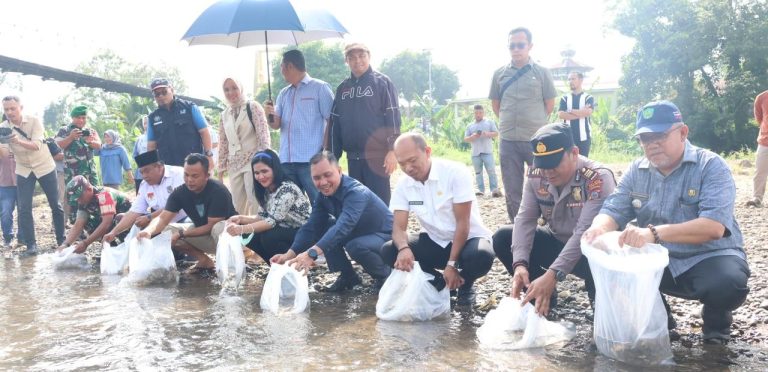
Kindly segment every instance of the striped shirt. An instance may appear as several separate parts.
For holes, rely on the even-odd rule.
[[[311,157],[321,150],[326,122],[330,116],[334,96],[329,84],[321,80],[315,79],[306,74],[298,86],[289,85],[281,90],[277,97],[275,109],[276,115],[280,117],[280,142],[279,155],[283,163],[307,163]]]

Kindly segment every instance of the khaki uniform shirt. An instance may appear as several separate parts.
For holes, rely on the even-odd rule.
[[[14,155],[16,160],[16,174],[26,178],[32,173],[38,178],[42,177],[55,170],[55,163],[46,144],[43,143],[44,135],[44,130],[40,121],[37,118],[24,115],[19,128],[27,134],[39,147],[37,151],[27,149],[17,144],[7,144]],[[12,128],[15,126],[6,120],[0,124],[0,127]],[[15,130],[13,132],[20,138],[25,139],[20,133]]]
[[[599,212],[606,197],[612,193],[616,185],[612,172],[593,160],[579,156],[576,173],[560,192],[541,175],[540,169],[533,168],[530,172],[524,188],[522,201],[519,212],[515,219],[512,240],[512,249],[515,262],[523,260],[529,261],[531,249],[551,249],[545,246],[532,247],[537,224],[548,230],[558,239],[565,244],[560,254],[549,268],[570,273],[581,257],[580,240],[582,235],[591,225],[593,219]]]
[[[489,94],[490,100],[500,100],[499,119],[500,138],[509,141],[529,141],[536,131],[548,122],[551,113],[546,112],[545,100],[554,99],[557,95],[551,74],[547,69],[531,61],[529,63],[532,68],[508,87],[502,94],[501,89],[516,73],[519,69],[510,64],[503,66],[494,73]]]

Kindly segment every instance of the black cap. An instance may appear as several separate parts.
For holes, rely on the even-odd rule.
[[[562,123],[547,124],[541,128],[535,133],[530,142],[533,150],[534,160],[534,164],[535,168],[550,169],[556,168],[559,165],[564,154],[569,151],[574,145],[570,125]]]
[[[155,163],[159,162],[159,156],[157,150],[152,150],[147,152],[140,154],[134,157],[136,163],[139,168]]]
[[[153,91],[158,88],[166,87],[165,88],[172,86],[171,85],[168,79],[162,78],[156,78],[151,81],[150,85],[150,89]]]

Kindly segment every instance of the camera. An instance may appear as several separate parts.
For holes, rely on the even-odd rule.
[[[476,133],[477,134],[479,135],[482,134],[482,130],[477,130]]]
[[[84,137],[88,137],[92,134],[91,133],[90,129],[83,129],[81,132],[82,136]]]

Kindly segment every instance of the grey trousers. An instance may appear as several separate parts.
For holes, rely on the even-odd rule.
[[[501,175],[505,193],[507,211],[510,223],[513,223],[521,203],[525,173],[525,168],[524,164],[531,166],[533,160],[533,156],[531,146],[528,141],[510,141],[501,139],[499,148]]]

